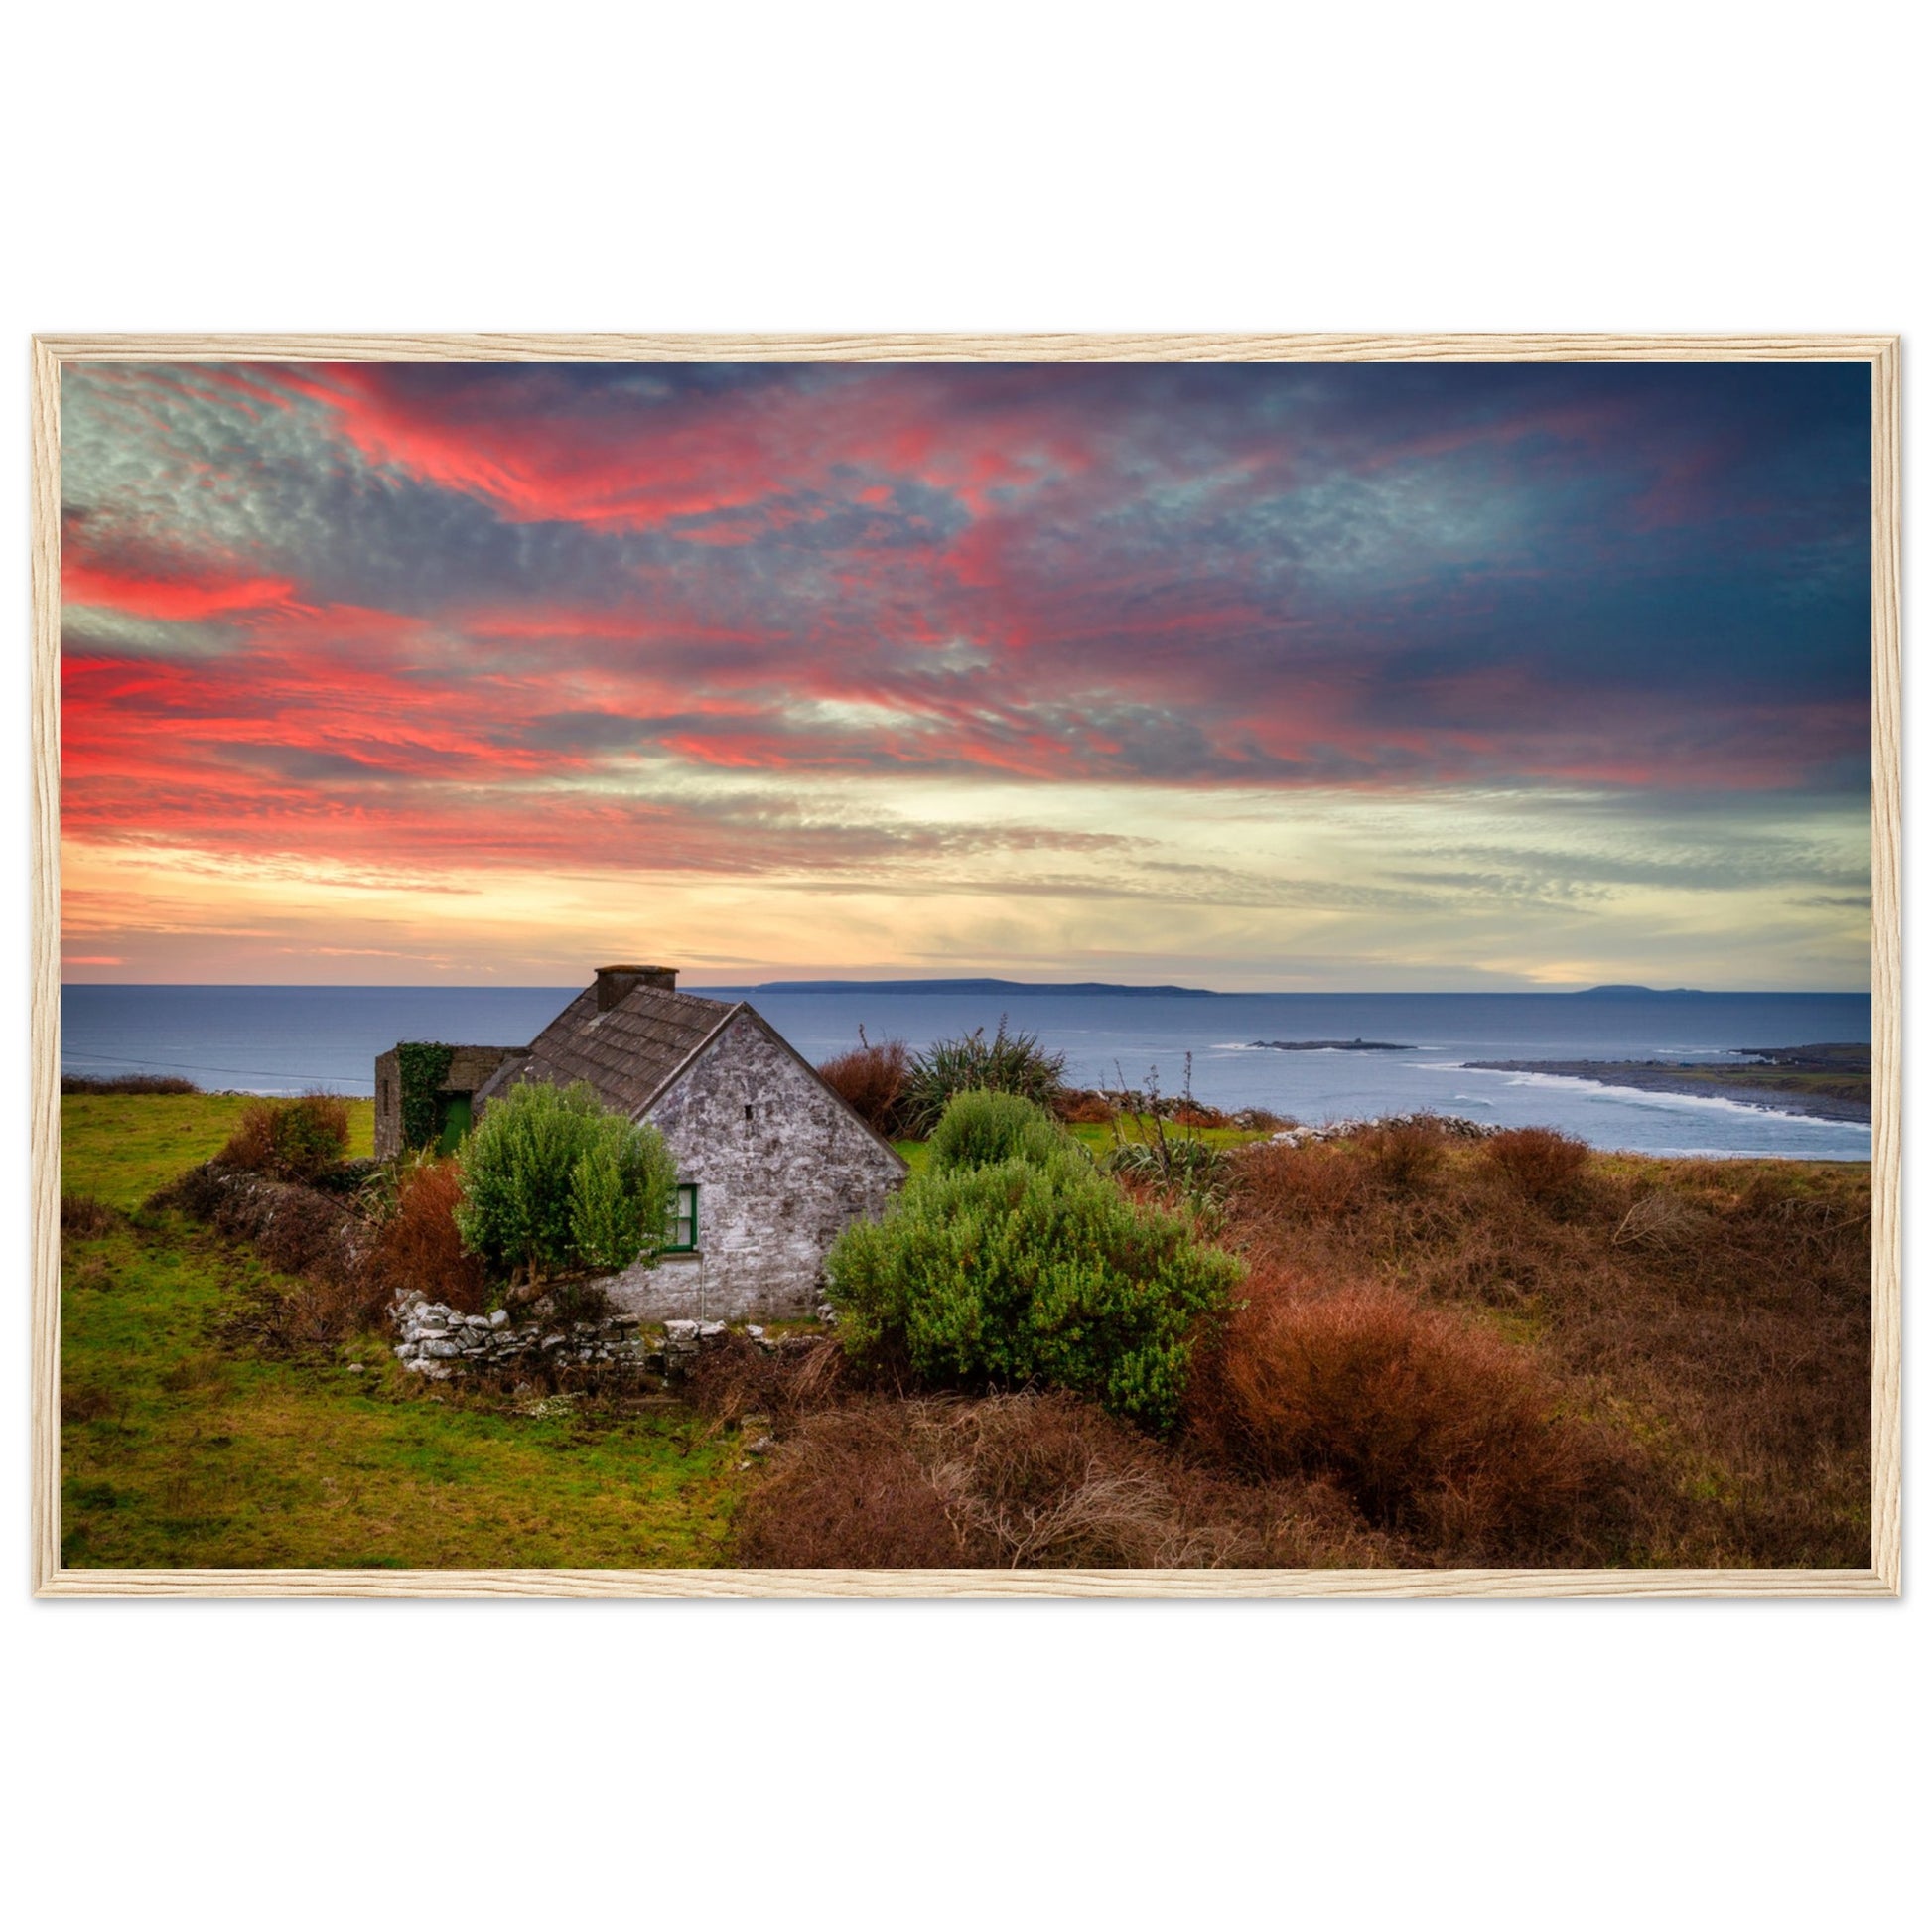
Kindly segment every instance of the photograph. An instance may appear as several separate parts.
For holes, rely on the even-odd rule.
[[[36,1587],[44,1594],[1897,1594],[1899,1574],[1897,339],[1890,337],[110,337],[37,339]]]

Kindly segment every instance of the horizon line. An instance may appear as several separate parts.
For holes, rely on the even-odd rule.
[[[1088,980],[1020,981],[989,974],[866,980],[851,978],[706,981],[678,988],[693,993],[762,991],[808,993],[821,990],[854,991],[985,986],[1018,992],[1087,990],[1215,997],[1574,997],[1599,992],[1624,992],[1643,997],[1871,997],[1871,987],[1653,987],[1634,982],[1600,982],[1576,986],[1352,988],[1348,987],[1194,987],[1176,983]],[[90,987],[127,990],[161,988],[358,991],[564,991],[583,982],[427,981],[413,982],[207,980],[62,980],[61,991]]]

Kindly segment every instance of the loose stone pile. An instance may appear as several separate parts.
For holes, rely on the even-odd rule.
[[[639,1373],[676,1377],[687,1372],[705,1346],[718,1344],[729,1331],[721,1321],[670,1320],[658,1327],[620,1313],[603,1319],[565,1322],[546,1315],[517,1322],[501,1308],[488,1314],[468,1314],[417,1294],[391,1311],[400,1339],[393,1350],[404,1369],[439,1381],[467,1373],[500,1370],[538,1360],[561,1366],[629,1368]],[[774,1351],[779,1345],[756,1325],[742,1331],[760,1348]]]

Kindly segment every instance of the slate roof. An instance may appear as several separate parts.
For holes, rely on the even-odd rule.
[[[674,1074],[741,1007],[684,993],[639,986],[601,1014],[595,984],[572,1001],[532,1041],[526,1054],[504,1064],[478,1093],[479,1100],[490,1097],[513,1082],[540,1080],[559,1085],[588,1080],[605,1104],[634,1118],[663,1088]]]

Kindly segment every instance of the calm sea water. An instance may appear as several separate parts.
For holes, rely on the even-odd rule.
[[[899,1035],[914,1047],[1007,1018],[1067,1057],[1067,1078],[1081,1085],[1146,1084],[1151,1072],[1165,1092],[1179,1092],[1189,1073],[1195,1095],[1221,1107],[1259,1105],[1307,1121],[1432,1109],[1504,1125],[1552,1125],[1600,1146],[1663,1154],[1772,1155],[1868,1160],[1868,1127],[1791,1117],[1712,1098],[1658,1095],[1546,1076],[1475,1071],[1460,1063],[1477,1059],[1666,1059],[1725,1064],[1743,1048],[1870,1038],[1869,999],[1861,995],[1703,994],[1608,998],[1538,994],[1380,994],[1072,995],[1045,993],[748,992],[692,987],[718,997],[747,997],[803,1055],[815,1061],[856,1043],[862,1024],[873,1040]],[[63,988],[63,1066],[70,1072],[177,1072],[207,1087],[286,1094],[314,1086],[369,1094],[374,1056],[403,1038],[521,1045],[555,1015],[579,988],[427,988],[76,985]],[[1259,1039],[1360,1038],[1402,1042],[1400,1053],[1281,1052],[1252,1045]]]

